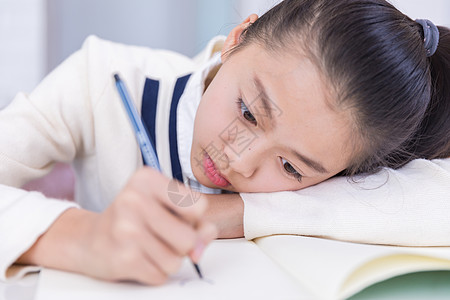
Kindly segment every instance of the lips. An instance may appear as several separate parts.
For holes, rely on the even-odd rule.
[[[214,163],[210,157],[206,152],[203,160],[203,164],[206,176],[208,177],[211,182],[217,186],[222,187],[226,187],[230,185],[230,184],[220,173],[217,169]]]

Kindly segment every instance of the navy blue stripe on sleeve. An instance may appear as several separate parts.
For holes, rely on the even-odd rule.
[[[183,180],[181,166],[179,159],[177,137],[177,109],[179,101],[189,79],[191,74],[185,76],[177,79],[174,90],[171,105],[170,111],[169,126],[169,133],[170,151],[172,171],[172,177],[177,179],[183,183]]]
[[[145,83],[142,102],[142,109],[141,116],[145,127],[149,135],[150,140],[154,148],[157,155],[158,156],[156,149],[156,118],[157,106],[159,87],[159,81],[147,78]]]

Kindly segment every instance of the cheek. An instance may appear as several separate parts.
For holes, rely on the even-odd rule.
[[[200,134],[204,137],[213,140],[220,138],[220,134],[225,131],[228,125],[232,123],[233,120],[237,118],[237,114],[236,114],[234,98],[231,96],[216,92],[212,89],[207,91],[203,97],[197,112],[195,124],[195,134]]]

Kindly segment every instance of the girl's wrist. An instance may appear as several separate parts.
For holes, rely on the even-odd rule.
[[[208,201],[208,208],[205,215],[208,220],[215,224],[218,230],[218,238],[238,238],[244,236],[243,227],[244,204],[239,194],[237,193],[230,194],[222,194],[218,195],[208,194],[205,195]]]

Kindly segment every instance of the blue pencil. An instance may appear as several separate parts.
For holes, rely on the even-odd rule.
[[[132,102],[124,83],[120,78],[118,74],[115,74],[114,76],[117,88],[135,133],[137,141],[140,147],[145,165],[147,165],[160,171],[160,167],[155,150],[148,136],[147,132],[137,111],[135,107]]]
[[[118,74],[114,74],[114,77],[117,89],[121,98],[131,123],[138,143],[142,153],[144,164],[151,167],[161,171],[159,163],[154,147],[149,139],[148,134],[136,109],[129,95],[124,83],[121,79]],[[198,265],[194,263],[194,266],[200,278],[203,278]]]

